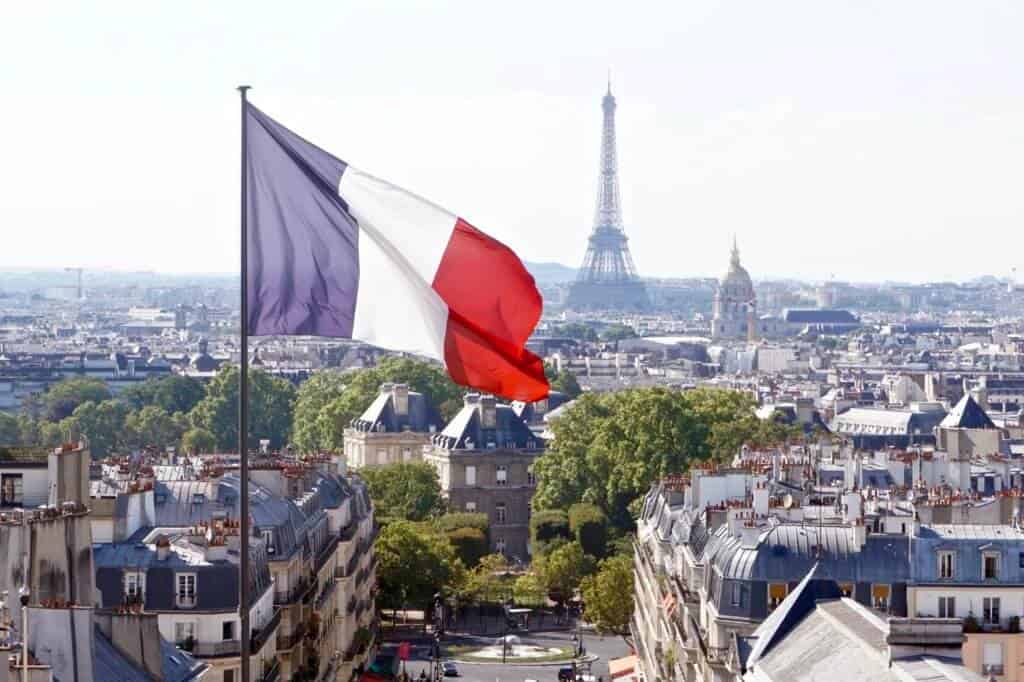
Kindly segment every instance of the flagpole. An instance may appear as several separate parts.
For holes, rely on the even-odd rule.
[[[250,682],[250,583],[249,550],[250,531],[249,524],[249,468],[247,443],[249,398],[248,375],[248,355],[247,210],[248,206],[247,159],[247,92],[251,86],[242,85],[237,88],[240,94],[241,112],[241,198],[240,263],[240,354],[238,448],[240,459],[240,527],[239,602],[241,641],[241,682]]]

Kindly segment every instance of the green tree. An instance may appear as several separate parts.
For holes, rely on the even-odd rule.
[[[248,448],[255,449],[261,439],[268,439],[272,448],[282,448],[289,440],[295,391],[291,383],[284,379],[272,376],[260,370],[249,369],[249,429]],[[238,413],[239,369],[235,366],[228,366],[221,369],[209,384],[205,397],[190,412],[191,423],[214,434],[218,448],[224,451],[238,451]]]
[[[552,330],[553,335],[566,337],[582,341],[596,341],[598,337],[594,329],[586,324],[578,323],[569,323],[563,325],[555,326]]]
[[[635,330],[631,327],[619,324],[615,324],[610,326],[600,333],[600,337],[601,341],[614,342],[625,339],[634,338],[637,336]]]
[[[578,503],[571,506],[568,513],[569,523],[569,528],[575,540],[579,542],[586,554],[596,557],[605,557],[607,538],[607,519],[603,511],[594,504]]]
[[[293,419],[293,442],[300,452],[307,453],[339,448],[333,446],[341,443],[338,439],[330,437],[330,431],[325,433],[319,418],[328,404],[342,396],[350,375],[331,370],[314,373],[311,377],[301,384],[297,391]]]
[[[695,462],[705,461],[712,457],[727,458],[736,453],[740,445],[761,427],[753,412],[753,401],[742,393],[712,389],[700,389],[683,392],[660,388],[646,388],[599,394],[585,393],[553,426],[554,440],[533,466],[539,484],[534,500],[534,509],[565,509],[578,502],[595,503],[607,516],[611,524],[621,529],[632,528],[631,504],[646,492],[652,482],[666,475],[685,472]]]
[[[17,445],[20,441],[20,435],[19,422],[16,417],[0,411],[0,445]]]
[[[513,585],[513,593],[515,601],[518,605],[541,607],[545,604],[547,595],[545,587],[541,584],[540,580],[535,572],[529,572],[517,577]]]
[[[634,586],[633,557],[628,555],[617,555],[602,561],[596,574],[584,578],[581,583],[581,591],[584,604],[584,615],[587,621],[594,625],[598,632],[604,634],[614,634],[625,638],[629,637],[634,604]]]
[[[471,569],[477,565],[482,557],[486,555],[488,548],[488,541],[487,536],[484,532],[477,528],[464,527],[449,531],[446,535],[464,566]]]
[[[205,397],[205,389],[199,381],[191,377],[172,375],[157,379],[152,403],[170,414],[179,413],[188,413]]]
[[[375,544],[376,555],[379,562],[377,572],[379,591],[378,603],[384,608],[427,607],[434,594],[439,591],[452,594],[461,589],[466,574],[461,563],[447,538],[427,525],[404,521],[395,521],[385,526]]]
[[[185,425],[158,405],[152,404],[144,407],[140,410],[129,414],[125,422],[125,437],[127,444],[134,448],[141,448],[153,446],[162,451],[171,446],[177,446],[185,430]]]
[[[58,422],[72,415],[76,408],[86,402],[101,403],[111,398],[111,392],[104,381],[92,378],[70,378],[52,385],[42,398],[43,416],[49,421]]]
[[[592,573],[595,567],[593,558],[585,554],[579,543],[571,542],[550,552],[534,560],[535,568],[539,581],[548,592],[551,599],[561,604],[570,600],[584,577]]]
[[[508,592],[508,572],[509,566],[507,558],[501,554],[494,553],[482,556],[474,569],[467,573],[462,592],[464,597],[468,597],[470,601],[495,603],[505,599]]]
[[[546,509],[537,511],[531,515],[529,523],[532,549],[534,555],[544,554],[568,542],[570,538],[569,520],[566,512],[559,509]]]
[[[423,462],[402,462],[376,467],[370,467],[360,470],[360,474],[366,482],[377,516],[385,518],[403,519],[410,521],[422,521],[438,516],[444,512],[444,502],[436,469],[430,464]]]
[[[99,403],[90,401],[80,404],[69,417],[60,422],[62,433],[73,435],[78,434],[83,435],[88,439],[92,456],[98,458],[112,454],[125,444],[125,426],[129,408],[124,403],[114,400],[106,400]]]
[[[213,434],[205,429],[199,428],[191,428],[184,433],[181,439],[181,449],[183,453],[190,454],[206,454],[213,453],[216,449],[216,439]]]
[[[563,369],[556,374],[554,378],[550,382],[551,389],[562,393],[566,395],[571,399],[577,398],[583,391],[575,375],[567,370]]]

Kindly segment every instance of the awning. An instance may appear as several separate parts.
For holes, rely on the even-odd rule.
[[[609,660],[609,672],[612,680],[623,678],[634,674],[638,659],[637,655],[632,655],[621,658]]]

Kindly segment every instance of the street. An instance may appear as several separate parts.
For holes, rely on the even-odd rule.
[[[521,665],[483,664],[458,664],[460,679],[466,682],[521,682],[527,679],[534,679],[540,682],[557,680],[558,669],[570,664]],[[608,659],[628,655],[629,649],[620,637],[603,637],[584,630],[584,643],[587,653],[598,656],[592,667],[592,674],[608,681]],[[534,636],[518,632],[522,643],[556,647],[572,646],[572,631],[567,631],[538,633]],[[407,671],[415,678],[422,669],[429,669],[429,646],[413,646],[412,657],[407,663]],[[492,643],[495,638],[480,638],[481,644]]]

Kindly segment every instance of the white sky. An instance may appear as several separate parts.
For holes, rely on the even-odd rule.
[[[252,84],[252,100],[277,119],[349,162],[434,199],[515,248],[525,259],[579,264],[591,226],[600,136],[600,99],[608,66],[618,100],[619,153],[625,218],[635,261],[642,274],[680,277],[722,274],[734,231],[751,275],[858,280],[962,279],[1024,267],[1020,238],[1024,203],[1024,3],[912,1],[555,2],[334,2],[3,3],[0,22],[0,266],[84,266],[181,272],[232,271],[237,260],[238,188],[238,82]]]

